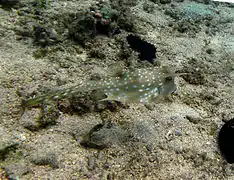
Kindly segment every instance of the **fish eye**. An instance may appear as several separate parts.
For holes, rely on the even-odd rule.
[[[165,81],[171,81],[173,79],[172,76],[167,76],[166,78],[165,76]]]

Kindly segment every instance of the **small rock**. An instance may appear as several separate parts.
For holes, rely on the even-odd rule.
[[[95,168],[96,164],[96,160],[93,156],[89,156],[91,157],[88,157],[88,168],[89,170],[93,170]]]
[[[154,109],[154,105],[149,103],[146,103],[145,106],[148,110],[153,111]]]
[[[186,118],[191,122],[195,124],[198,124],[201,120],[201,118],[197,116],[193,115],[186,115]]]
[[[172,141],[170,140],[174,139],[174,135],[172,131],[170,130],[165,136],[165,139],[166,137],[167,141]]]
[[[42,46],[43,47],[44,47],[48,45],[54,44],[58,42],[59,42],[59,37],[56,31],[54,30],[56,29],[51,29],[48,27],[44,27],[40,25],[35,25],[33,29],[34,33],[33,31],[34,37],[34,42],[37,44]]]
[[[206,48],[206,53],[209,54],[213,54],[214,50],[210,48],[208,48],[207,50]]]
[[[59,163],[57,159],[57,155],[56,157],[55,153],[51,152],[47,152],[46,150],[39,150],[31,156],[30,159],[31,162],[37,165],[49,165],[53,168],[57,168],[59,167]]]
[[[63,99],[59,100],[58,104],[58,108],[61,112],[65,113],[69,113],[72,114],[72,109],[71,104],[69,100],[65,98],[66,99]]]
[[[3,156],[8,153],[8,151],[10,148],[18,145],[18,143],[15,137],[11,136],[3,127],[0,127],[0,157]]]
[[[40,127],[38,126],[40,126],[39,122],[41,117],[41,109],[37,108],[32,108],[34,109],[26,109],[20,120],[22,125],[26,128],[32,131],[35,131],[39,129]]]
[[[4,168],[9,179],[16,180],[20,178],[24,175],[30,172],[30,168],[26,166],[26,164],[22,162],[18,162],[20,163],[16,163],[10,164],[4,167]]]
[[[175,136],[182,136],[182,134],[180,130],[176,129],[175,132]]]
[[[57,118],[58,120],[59,112],[59,111],[56,105],[52,103],[50,104],[43,104],[42,109],[42,118],[40,120],[40,126],[44,127],[48,125],[52,125],[56,124]]]

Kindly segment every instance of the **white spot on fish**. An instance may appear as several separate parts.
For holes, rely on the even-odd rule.
[[[57,95],[52,98],[54,99],[58,99],[60,97]]]

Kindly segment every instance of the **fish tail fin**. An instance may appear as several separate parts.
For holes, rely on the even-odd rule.
[[[23,106],[26,107],[36,106],[37,105],[44,102],[44,101],[51,100],[58,100],[68,96],[70,96],[82,90],[80,86],[77,85],[69,88],[67,88],[63,90],[59,90],[42,95],[37,96],[37,97],[25,100],[23,100]]]

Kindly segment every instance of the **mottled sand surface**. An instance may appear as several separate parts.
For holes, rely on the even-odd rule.
[[[22,1],[14,4],[0,6],[0,163],[0,179],[49,179],[53,180],[74,179],[158,179],[164,180],[177,179],[208,179],[234,179],[234,166],[227,163],[220,154],[217,143],[218,132],[223,124],[234,116],[234,5],[199,1],[142,0],[137,1],[113,0],[107,2],[113,14],[111,28],[102,34],[100,29],[92,29],[96,24],[89,12],[94,1],[61,0],[53,1]],[[139,60],[138,53],[132,50],[127,43],[126,38],[130,34],[134,34],[139,36],[144,40],[156,46],[157,52],[154,66],[168,66],[176,71],[188,74],[176,77],[177,95],[171,95],[167,97],[160,97],[147,104],[139,103],[124,104],[112,102],[95,102],[95,92],[81,92],[58,101],[48,101],[34,107],[24,108],[22,102],[28,98],[48,93],[53,90],[66,88],[89,81],[115,75],[119,69],[138,69],[152,67],[151,63]]]

